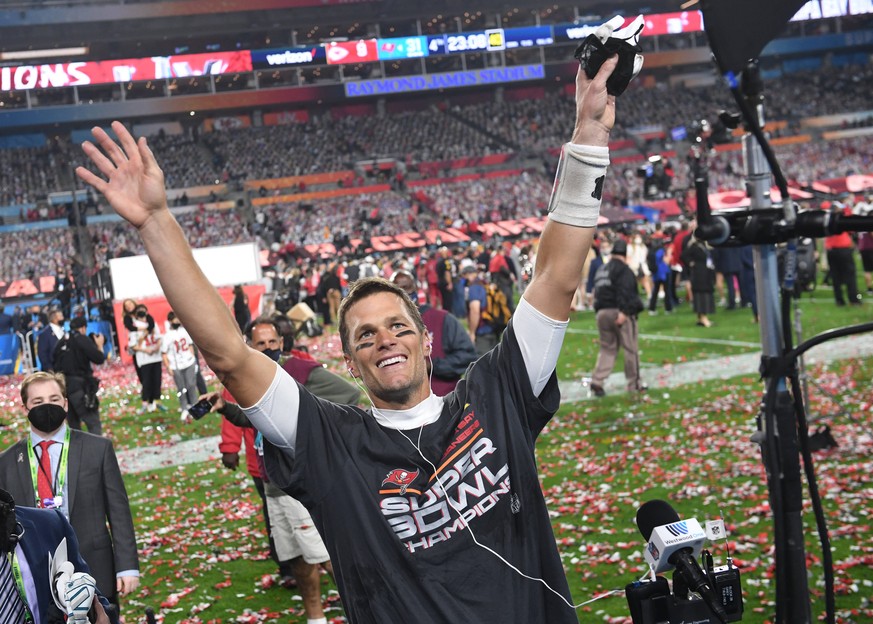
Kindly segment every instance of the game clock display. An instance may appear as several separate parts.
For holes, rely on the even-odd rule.
[[[506,48],[504,29],[498,29],[474,32],[442,35],[432,35],[427,37],[427,46],[429,53],[433,55],[485,51],[500,51]]]

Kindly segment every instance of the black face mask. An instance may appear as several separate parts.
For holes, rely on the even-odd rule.
[[[43,403],[32,408],[28,413],[28,418],[33,427],[40,431],[48,433],[52,432],[58,429],[65,420],[67,416],[67,412],[62,406],[51,403]]]
[[[171,328],[174,329],[179,329],[181,326],[181,324],[179,323],[171,323]]]
[[[278,362],[281,355],[281,349],[265,349],[262,353],[274,361]]]

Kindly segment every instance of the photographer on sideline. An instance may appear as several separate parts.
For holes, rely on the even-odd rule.
[[[101,333],[87,335],[87,321],[81,317],[75,317],[70,322],[70,335],[59,342],[55,350],[53,369],[65,375],[69,405],[68,421],[71,428],[81,430],[83,421],[87,428],[88,432],[97,435],[101,435],[102,429],[99,413],[99,403],[97,396],[99,381],[93,374],[91,364],[103,364],[106,359],[103,349],[106,339]]]

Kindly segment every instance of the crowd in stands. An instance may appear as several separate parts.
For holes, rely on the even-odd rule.
[[[40,199],[44,199],[51,192],[70,189],[73,179],[71,164],[78,164],[78,155],[73,154],[74,148],[67,142],[57,137],[43,147],[25,147],[14,149],[0,149],[0,206],[33,203]]]
[[[774,146],[774,154],[787,181],[808,187],[814,180],[831,179],[873,172],[873,142],[867,137]],[[715,152],[708,155],[709,190],[713,192],[743,189],[745,181],[742,150]],[[689,163],[678,159],[674,163],[673,187],[675,191],[693,186]],[[627,181],[629,176],[620,176]]]
[[[765,82],[765,105],[768,119],[797,119],[844,112],[866,111],[870,109],[869,86],[873,77],[873,66],[868,64],[864,66],[852,65],[841,67],[827,67],[817,71],[808,71],[785,74],[775,80]]]
[[[69,266],[70,259],[75,253],[72,232],[69,228],[55,228],[53,229],[40,229],[0,233],[0,282],[10,282],[16,279],[55,275],[59,268]]]
[[[65,204],[50,205],[46,202],[42,202],[26,209],[21,207],[19,210],[19,222],[32,222],[60,219],[67,217],[67,208]]]
[[[466,106],[458,112],[487,132],[500,137],[514,150],[525,150],[542,153],[568,140],[566,122],[574,113],[574,102],[565,94],[550,90],[540,99],[531,99],[496,101],[485,102]],[[623,131],[617,126],[613,131],[616,137],[621,136]]]
[[[545,208],[551,191],[551,184],[547,179],[540,175],[525,171],[518,175],[490,178],[485,178],[462,182],[448,182],[422,187],[420,195],[425,203],[442,221],[443,225],[458,227],[467,222],[475,221],[480,223],[519,218],[541,214]]]
[[[176,189],[197,186],[215,184],[218,177],[213,164],[208,157],[208,150],[202,149],[190,135],[173,135],[161,133],[148,138],[149,145],[153,152],[159,155],[161,166],[165,176],[165,182],[168,189]]]
[[[213,132],[204,136],[203,143],[214,153],[214,165],[223,178],[247,180],[270,179],[321,172],[352,169],[353,162],[350,157],[352,149],[348,138],[334,128],[328,117],[314,117],[310,123],[289,124],[280,126],[239,128]]]
[[[873,141],[868,140],[840,139],[825,142],[801,144],[789,147],[777,148],[776,155],[781,161],[789,179],[808,184],[815,180],[836,178],[856,174],[865,174],[873,171]]]
[[[59,269],[69,267],[71,260],[75,255],[72,230],[66,227],[60,228],[38,229],[0,233],[0,282],[9,282],[20,279],[55,275]],[[176,215],[192,246],[197,248],[246,242],[255,240],[237,211],[200,210]],[[95,247],[105,245],[105,258],[145,254],[140,239],[130,227],[118,222],[88,224],[88,232]]]
[[[375,235],[395,235],[403,231],[427,229],[541,214],[548,200],[551,184],[549,172],[524,171],[521,175],[450,182],[420,187],[415,193],[416,200],[395,192],[361,194],[304,202],[281,203],[260,209],[260,224],[250,229],[237,211],[200,210],[180,215],[180,221],[195,248],[253,240],[259,235],[266,248],[273,244],[298,246],[331,242],[343,237],[366,239]],[[786,179],[804,183],[812,180],[839,177],[873,170],[873,147],[869,140],[841,139],[811,144],[794,144],[775,148]],[[67,227],[55,229],[0,233],[0,280],[11,281],[28,275],[51,275],[73,253],[72,238]],[[604,188],[603,215],[614,221],[624,221],[629,216],[622,206],[641,202],[641,183],[636,174],[637,164],[617,165]],[[741,189],[744,182],[741,151],[712,153],[709,158],[710,192]],[[144,253],[139,239],[127,228],[116,222],[88,225],[93,240],[107,243],[110,257]],[[690,170],[685,160],[675,160],[672,190],[679,195],[690,185]]]
[[[766,119],[794,122],[804,117],[869,110],[870,104],[867,86],[873,78],[873,67],[852,65],[847,67],[787,74],[764,82]],[[456,111],[490,134],[498,136],[514,149],[541,152],[567,141],[564,120],[573,114],[573,99],[564,93],[549,91],[543,98],[484,102],[460,108]],[[719,110],[735,111],[737,107],[728,90],[720,83],[703,87],[689,87],[658,82],[654,87],[645,87],[639,83],[633,83],[620,102],[622,113],[611,135],[616,139],[629,137],[629,128],[656,125],[664,126],[665,130],[705,119],[714,121]]]
[[[870,109],[867,85],[873,72],[870,66],[851,65],[843,67],[827,67],[820,70],[790,73],[763,81],[765,119],[770,120],[785,120],[793,123],[802,118],[846,112],[865,111]],[[719,110],[736,111],[737,106],[731,94],[721,82],[717,82],[711,86],[689,87],[658,82],[654,87],[646,88],[640,83],[632,84],[621,100],[623,125],[629,127],[659,124],[668,129],[702,119],[714,120]]]
[[[385,157],[397,158],[410,162],[430,162],[503,151],[541,153],[566,141],[566,119],[573,114],[572,98],[567,94],[549,90],[543,98],[497,101],[465,105],[434,106],[420,110],[382,115],[350,116],[332,120],[329,113],[312,115],[309,121],[281,126],[236,128],[205,133],[199,142],[187,134],[181,136],[163,135],[151,137],[150,142],[164,170],[169,188],[213,184],[217,181],[263,179],[350,169],[357,160]],[[873,77],[871,66],[849,66],[788,74],[764,81],[766,119],[796,121],[803,117],[870,109],[867,85]],[[668,129],[704,118],[713,119],[719,110],[736,108],[728,91],[719,83],[708,87],[688,87],[661,82],[647,88],[636,82],[621,99],[622,115],[613,137],[627,137],[629,128],[656,124]],[[82,161],[77,147],[56,136],[47,146],[36,148],[0,149],[0,205],[34,202],[53,191],[68,190],[71,180],[70,166]]]
[[[162,134],[150,137],[151,146],[163,168],[168,188],[175,188],[352,169],[360,160],[393,157],[409,165],[508,150],[542,159],[542,171],[529,170],[521,176],[449,182],[419,188],[415,199],[401,187],[392,192],[266,206],[253,230],[237,212],[195,212],[181,217],[194,246],[225,244],[261,237],[265,245],[302,245],[373,236],[542,213],[549,194],[555,158],[546,152],[566,141],[566,119],[573,115],[572,100],[568,93],[549,90],[542,99],[506,100],[464,105],[443,104],[399,113],[331,118],[330,112],[312,115],[309,121],[280,126],[240,128],[175,136]],[[35,203],[19,215],[22,222],[66,217],[66,207],[48,205],[44,198],[49,192],[70,189],[70,168],[83,161],[79,147],[60,137],[54,137],[42,148],[0,149],[0,204]],[[867,86],[873,72],[870,66],[851,66],[789,75],[765,81],[767,119],[796,121],[803,116],[869,110]],[[615,139],[625,136],[628,127],[661,123],[665,128],[689,123],[721,108],[732,108],[730,95],[722,85],[693,88],[662,83],[647,89],[637,82],[621,99],[623,127],[615,129]],[[873,171],[871,140],[862,137],[775,147],[785,178],[802,182]],[[1,280],[52,273],[72,248],[67,230],[0,234]],[[639,163],[617,163],[604,190],[604,214],[616,221],[627,216],[621,207],[639,203],[642,185],[637,174]],[[741,151],[709,154],[710,191],[742,189],[744,183]],[[93,239],[107,243],[109,256],[143,252],[137,239],[123,228],[108,224],[89,226]],[[689,167],[681,156],[672,158],[672,191],[678,194],[689,185]]]
[[[294,247],[332,242],[345,238],[368,238],[373,235],[393,235],[412,230],[430,228],[435,224],[424,215],[419,215],[412,202],[407,197],[391,192],[357,194],[321,199],[305,202],[278,203],[257,210],[253,230],[268,246],[276,245],[283,247],[290,245]]]
[[[176,218],[193,248],[226,245],[244,242],[251,242],[253,238],[239,213],[232,210],[209,210],[199,209],[194,211],[179,213]],[[88,230],[94,244],[105,244],[108,258],[133,255],[141,255],[145,253],[140,238],[132,228],[121,222],[107,222],[109,223],[89,224]]]
[[[391,157],[418,162],[443,161],[475,155],[486,155],[494,151],[508,151],[463,121],[465,117],[463,108],[455,114],[456,108],[447,113],[440,107],[432,107],[424,110],[393,113],[383,116],[347,117],[334,123],[341,136],[347,136],[365,158]]]

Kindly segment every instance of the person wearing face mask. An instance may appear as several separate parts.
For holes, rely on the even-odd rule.
[[[278,562],[282,585],[289,586],[292,577],[301,594],[308,624],[326,624],[321,598],[319,566],[332,574],[333,570],[324,544],[308,512],[302,504],[265,479],[262,454],[254,449],[261,447],[255,441],[256,433],[245,414],[229,392],[209,392],[201,397],[210,399],[213,403],[212,411],[222,414],[222,443],[220,447],[226,467],[233,469],[239,464],[238,454],[241,438],[246,440],[246,454],[249,471],[264,502],[264,515],[271,541],[271,553]],[[296,380],[316,395],[331,401],[348,404],[356,404],[360,398],[360,390],[325,368],[306,352],[289,348],[287,355],[283,355],[284,341],[277,321],[268,316],[261,316],[250,323],[245,333],[249,345],[278,363]],[[234,465],[230,467],[224,457],[230,451],[234,456]]]
[[[181,413],[181,419],[186,422],[189,417],[188,409],[198,400],[197,381],[197,360],[194,349],[194,344],[187,332],[183,327],[173,311],[169,311],[167,318],[170,328],[162,337],[161,350],[164,367],[171,371],[178,391]]]
[[[35,509],[16,506],[13,498],[7,491],[0,489],[0,620],[5,624],[47,624],[64,623],[66,614],[73,608],[88,608],[88,619],[94,624],[118,623],[117,614],[102,595],[94,590],[94,580],[87,564],[82,557],[74,530],[65,517],[57,511]],[[50,581],[51,558],[72,564],[72,572],[67,569],[70,584],[62,595],[52,589]],[[53,597],[56,593],[66,608],[62,611]]]
[[[109,439],[70,428],[66,425],[67,405],[65,378],[57,373],[36,372],[24,379],[20,389],[21,399],[31,426],[29,436],[17,442],[0,454],[0,488],[6,490],[21,506],[57,509],[69,520],[75,530],[82,552],[87,553],[92,574],[96,580],[98,591],[118,606],[119,596],[131,593],[139,584],[139,564],[133,522],[127,494],[112,443]]]
[[[161,396],[162,356],[160,351],[161,343],[160,333],[153,323],[148,323],[149,314],[145,305],[139,304],[134,313],[137,329],[129,334],[129,349],[135,359],[137,366],[137,371],[141,385],[142,412],[166,411],[165,407],[157,403]]]

